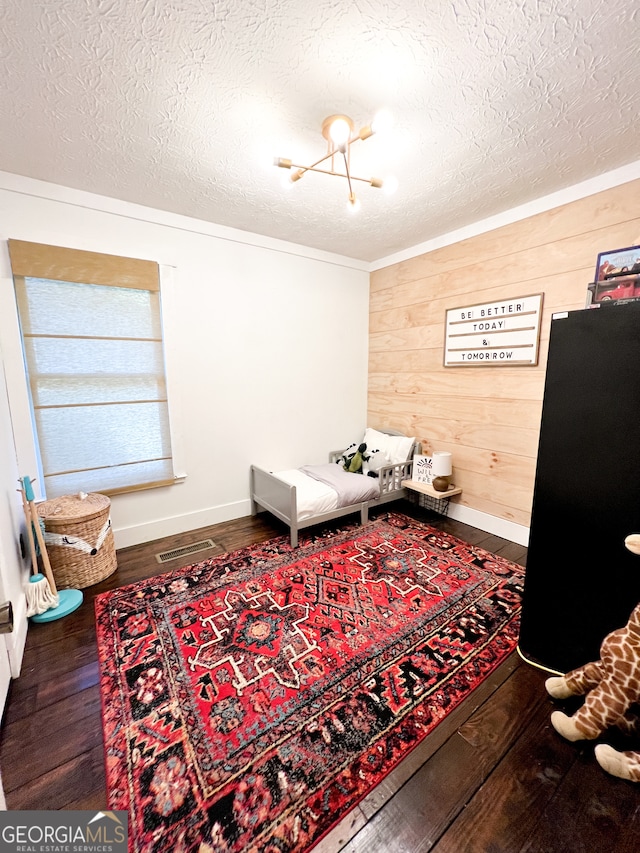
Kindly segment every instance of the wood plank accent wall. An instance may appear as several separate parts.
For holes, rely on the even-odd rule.
[[[392,426],[420,439],[426,452],[443,449],[453,453],[454,480],[464,491],[454,500],[469,507],[528,527],[530,522],[551,313],[583,308],[599,252],[640,244],[640,180],[636,180],[371,273],[369,352],[368,424],[374,427]],[[537,366],[464,367],[446,368],[442,365],[446,309],[539,293],[544,293],[539,362]]]

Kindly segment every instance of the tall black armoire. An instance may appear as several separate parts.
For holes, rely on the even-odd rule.
[[[552,319],[523,602],[519,652],[528,662],[561,673],[598,658],[601,640],[613,629],[624,625],[640,597],[640,559],[623,546],[626,535],[640,531],[640,302],[570,312]]]

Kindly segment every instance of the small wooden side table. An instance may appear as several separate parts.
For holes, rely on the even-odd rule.
[[[402,481],[402,486],[411,491],[418,493],[418,505],[447,516],[449,502],[449,498],[456,495],[461,494],[462,490],[454,485],[445,491],[438,491],[434,489],[432,485],[418,482],[408,479]],[[426,501],[424,505],[420,502],[420,495],[426,496]]]
[[[463,489],[453,486],[445,491],[438,491],[434,489],[432,485],[418,482],[408,479],[402,481],[401,485],[406,488],[429,496],[439,500],[444,500],[461,493]]]

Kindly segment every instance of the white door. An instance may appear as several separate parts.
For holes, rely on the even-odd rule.
[[[10,633],[0,634],[0,714],[4,708],[11,677],[17,677],[20,671],[27,629],[26,602],[23,587],[28,579],[28,564],[22,557],[20,541],[26,530],[22,500],[18,492],[19,477],[2,355],[0,347],[0,603],[10,601],[13,607],[14,619],[14,630]]]
[[[28,563],[22,557],[20,538],[27,532],[21,498],[17,490],[21,474],[18,469],[16,446],[8,397],[4,358],[0,342],[0,603],[10,601],[13,607],[14,627],[11,633],[0,634],[0,715],[4,709],[11,679],[19,676],[27,633],[26,602],[23,587],[28,580],[29,570]],[[0,776],[0,809],[6,809],[5,797]],[[0,285],[7,284],[0,277]],[[31,472],[23,472],[25,476]]]

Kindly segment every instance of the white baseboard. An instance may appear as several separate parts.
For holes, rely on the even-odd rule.
[[[24,592],[13,605],[13,631],[9,634],[5,634],[5,639],[12,678],[16,678],[20,675],[29,624],[27,617],[27,612],[26,597]]]
[[[114,525],[114,535],[116,548],[129,547],[169,536],[184,533],[214,524],[225,522],[250,515],[251,505],[248,499],[156,521],[128,527],[118,527]],[[527,546],[529,537],[529,528],[461,505],[450,503],[448,513],[450,517],[511,541]]]
[[[468,507],[460,504],[450,503],[448,515],[452,518],[521,545],[528,546],[529,538],[529,528],[524,526]]]
[[[184,533],[214,524],[225,522],[250,515],[251,509],[250,499],[208,508],[195,512],[128,527],[119,527],[114,522],[114,537],[116,549],[133,546],[165,537]]]

